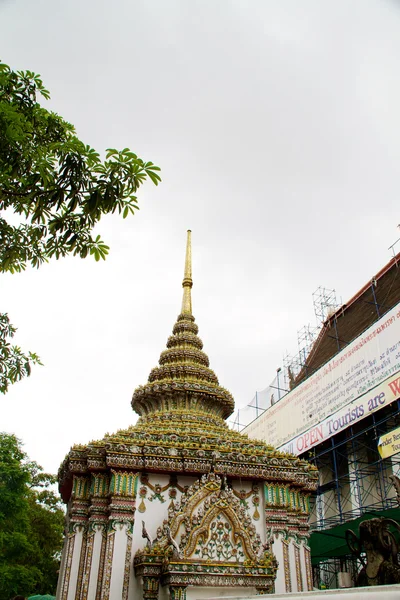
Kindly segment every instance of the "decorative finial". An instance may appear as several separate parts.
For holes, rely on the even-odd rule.
[[[192,276],[191,249],[191,230],[187,230],[187,239],[186,252],[185,265],[184,278],[182,283],[183,289],[183,294],[182,307],[181,314],[187,314],[192,315],[191,289],[193,285]]]

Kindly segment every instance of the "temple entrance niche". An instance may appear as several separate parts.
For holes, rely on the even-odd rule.
[[[143,589],[149,592],[143,597],[155,600],[159,597],[159,591],[165,598],[165,589],[169,588],[170,597],[185,600],[192,588],[222,587],[231,589],[237,593],[243,593],[243,586],[254,592],[265,594],[273,592],[277,568],[277,562],[268,544],[263,545],[259,536],[246,509],[235,496],[226,479],[213,473],[209,473],[193,484],[181,497],[180,501],[169,508],[168,518],[159,525],[156,538],[152,541],[148,537],[146,546],[136,553],[134,563],[136,576],[143,578]],[[144,536],[147,532],[144,523]]]

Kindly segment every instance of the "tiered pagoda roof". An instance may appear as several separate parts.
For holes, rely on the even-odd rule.
[[[74,446],[61,466],[59,474],[60,490],[66,502],[69,498],[72,475],[120,468],[146,472],[189,474],[200,475],[212,471],[229,476],[278,482],[303,489],[306,493],[312,491],[317,487],[317,472],[309,463],[294,456],[282,453],[263,442],[250,439],[245,435],[230,429],[225,420],[234,410],[233,396],[219,384],[217,377],[210,367],[192,313],[191,290],[193,285],[191,259],[191,232],[188,231],[184,277],[182,309],[173,328],[173,335],[167,340],[167,349],[161,353],[158,366],[151,370],[147,383],[134,391],[131,407],[141,416],[136,424],[88,444]]]
[[[209,358],[203,351],[203,342],[198,336],[198,327],[192,314],[191,289],[193,285],[191,261],[191,232],[188,230],[184,277],[183,282],[183,297],[181,313],[178,317],[173,329],[173,335],[167,340],[167,349],[160,354],[159,366],[151,370],[147,384],[136,389],[133,395],[132,404],[133,409],[141,416],[151,416],[160,411],[165,414],[171,410],[173,416],[177,410],[182,410],[186,413],[194,410],[196,413],[203,412],[211,416],[217,416],[223,419],[227,418],[234,411],[234,401],[232,395],[226,390],[219,386],[219,381],[213,370],[209,366]]]

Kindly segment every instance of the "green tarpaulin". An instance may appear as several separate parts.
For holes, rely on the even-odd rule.
[[[342,557],[351,553],[346,542],[345,533],[350,528],[358,537],[359,533],[359,525],[363,520],[380,517],[390,518],[400,523],[400,508],[398,509],[389,509],[384,511],[368,512],[358,518],[325,530],[316,530],[311,533],[309,541],[311,552],[312,564],[316,564],[322,561],[337,557]]]

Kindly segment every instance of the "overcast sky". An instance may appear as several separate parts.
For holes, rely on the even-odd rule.
[[[238,407],[246,404],[271,381],[286,349],[292,354],[297,348],[297,330],[309,322],[315,324],[311,294],[319,285],[334,289],[344,303],[390,259],[389,246],[399,237],[400,89],[400,2],[396,0],[152,0],[0,0],[2,60],[15,69],[29,69],[40,73],[53,98],[47,105],[75,125],[80,138],[101,152],[110,147],[127,148],[162,167],[162,182],[158,189],[148,182],[139,194],[141,211],[124,221],[116,216],[102,220],[97,230],[112,249],[107,262],[69,258],[17,275],[1,275],[1,308],[18,328],[16,342],[26,350],[36,351],[45,363],[1,399],[0,430],[17,433],[29,454],[48,470],[55,471],[73,443],[84,443],[131,424],[137,419],[129,405],[134,387],[145,383],[167,340],[180,309],[186,230],[193,229],[193,309],[208,356],[221,384],[233,393]]]

